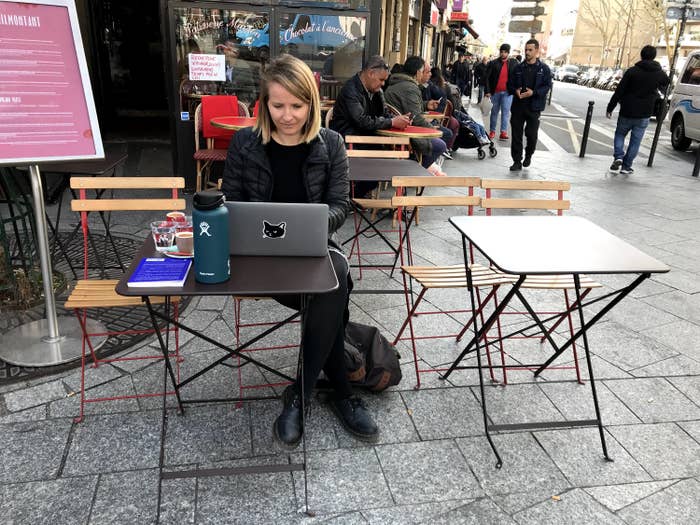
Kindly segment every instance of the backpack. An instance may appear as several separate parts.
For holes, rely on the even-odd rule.
[[[388,387],[398,384],[402,377],[401,369],[399,363],[400,355],[394,346],[381,334],[377,328],[349,321],[346,326],[345,335],[345,364],[348,378],[353,385],[360,386],[376,392],[383,391]]]

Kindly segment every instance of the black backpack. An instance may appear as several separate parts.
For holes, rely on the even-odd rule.
[[[373,391],[383,391],[388,387],[398,384],[402,377],[401,369],[399,363],[400,355],[394,346],[381,334],[377,328],[353,322],[348,322],[345,331],[345,362],[348,378],[353,385],[363,387]]]

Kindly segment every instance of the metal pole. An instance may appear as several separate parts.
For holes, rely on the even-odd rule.
[[[594,105],[594,101],[588,101],[588,108],[581,143],[581,147],[579,155],[580,158],[584,158],[585,154],[589,132],[592,118]]]
[[[700,148],[699,146],[696,150],[696,152],[695,161],[692,174],[693,177],[698,177],[698,176],[700,172]]]
[[[683,12],[681,20],[681,25],[677,35],[672,62],[670,67],[669,78],[669,83],[665,91],[661,110],[659,115],[657,115],[657,122],[648,160],[647,166],[652,167],[663,121],[665,120],[668,102],[669,94],[672,88],[673,78],[675,72],[675,68],[679,52],[680,40],[684,32],[688,14],[688,10],[691,4],[691,0],[686,0],[683,8]]]
[[[39,254],[42,279],[45,299],[46,317],[48,325],[48,337],[44,338],[47,343],[52,343],[56,342],[60,339],[53,286],[53,275],[49,258],[49,248],[47,227],[45,217],[45,211],[44,200],[39,168],[37,164],[29,167],[32,191],[35,208],[35,218],[37,234],[37,250]]]

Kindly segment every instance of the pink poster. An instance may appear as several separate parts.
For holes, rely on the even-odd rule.
[[[102,147],[89,83],[85,86],[83,80],[89,82],[81,43],[76,49],[74,34],[79,35],[73,2],[64,0],[48,0],[43,3],[29,3],[0,0],[0,164],[25,161],[30,163],[51,160],[102,156]]]

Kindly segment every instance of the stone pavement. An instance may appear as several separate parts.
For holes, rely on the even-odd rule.
[[[586,217],[673,267],[670,273],[653,277],[620,304],[590,334],[608,444],[614,463],[603,461],[596,428],[577,428],[505,433],[494,436],[505,463],[499,471],[483,433],[476,372],[463,370],[446,383],[427,373],[423,388],[415,390],[409,348],[402,343],[403,383],[379,395],[363,394],[381,427],[380,441],[369,446],[348,436],[322,401],[313,402],[307,431],[309,503],[315,519],[298,513],[303,504],[303,477],[285,473],[169,480],[162,483],[161,523],[560,523],[697,523],[700,505],[700,300],[698,181],[690,176],[692,166],[668,153],[659,156],[653,170],[638,162],[633,177],[605,175],[611,159],[537,151],[531,167],[514,176],[571,181],[572,214]],[[86,420],[76,425],[78,372],[73,371],[0,389],[0,519],[7,523],[153,523],[156,515],[158,449],[160,441],[160,398],[147,398],[89,405]],[[298,459],[302,451],[286,452],[273,443],[270,427],[280,408],[279,401],[251,401],[238,408],[230,404],[191,406],[184,416],[178,416],[169,397],[169,425],[164,457],[168,470],[261,464]],[[572,383],[573,370],[552,370],[536,382],[528,372],[509,372],[509,386],[486,386],[493,422],[516,423],[531,420],[574,420],[593,416],[587,385]],[[459,237],[446,220],[450,210],[426,210],[412,235],[416,260],[432,263],[460,263]],[[90,394],[137,393],[155,390],[162,380],[162,363],[134,362],[90,370]],[[219,338],[233,340],[233,308],[231,298],[195,298],[183,316],[185,323]],[[352,319],[380,326],[387,337],[395,334],[405,314],[402,295],[356,295],[352,302]],[[499,156],[478,161],[475,150],[463,150],[444,165],[448,174],[508,178],[509,150],[499,143]],[[182,391],[185,396],[231,396],[239,392],[236,372],[222,366]],[[460,346],[447,338],[419,344],[419,355],[426,368],[450,362]],[[182,336],[183,374],[211,360],[220,353],[186,335]],[[133,168],[137,174],[162,175],[168,160],[166,148],[145,149]],[[244,301],[244,319],[280,319],[283,309],[270,301]],[[418,317],[418,330],[455,330],[461,318]],[[399,278],[369,270],[357,287],[400,287]],[[264,361],[291,372],[294,367],[294,351],[262,351]],[[465,303],[465,291],[436,293],[428,299],[444,309]],[[515,359],[527,360],[539,347],[525,340],[508,344]],[[143,230],[144,217],[115,218],[119,232],[136,233]],[[261,371],[243,368],[242,382],[248,385],[263,381]],[[272,337],[272,344],[295,339],[295,326]],[[602,278],[607,290],[627,281],[620,276]],[[135,355],[154,349],[153,339],[130,351]]]

